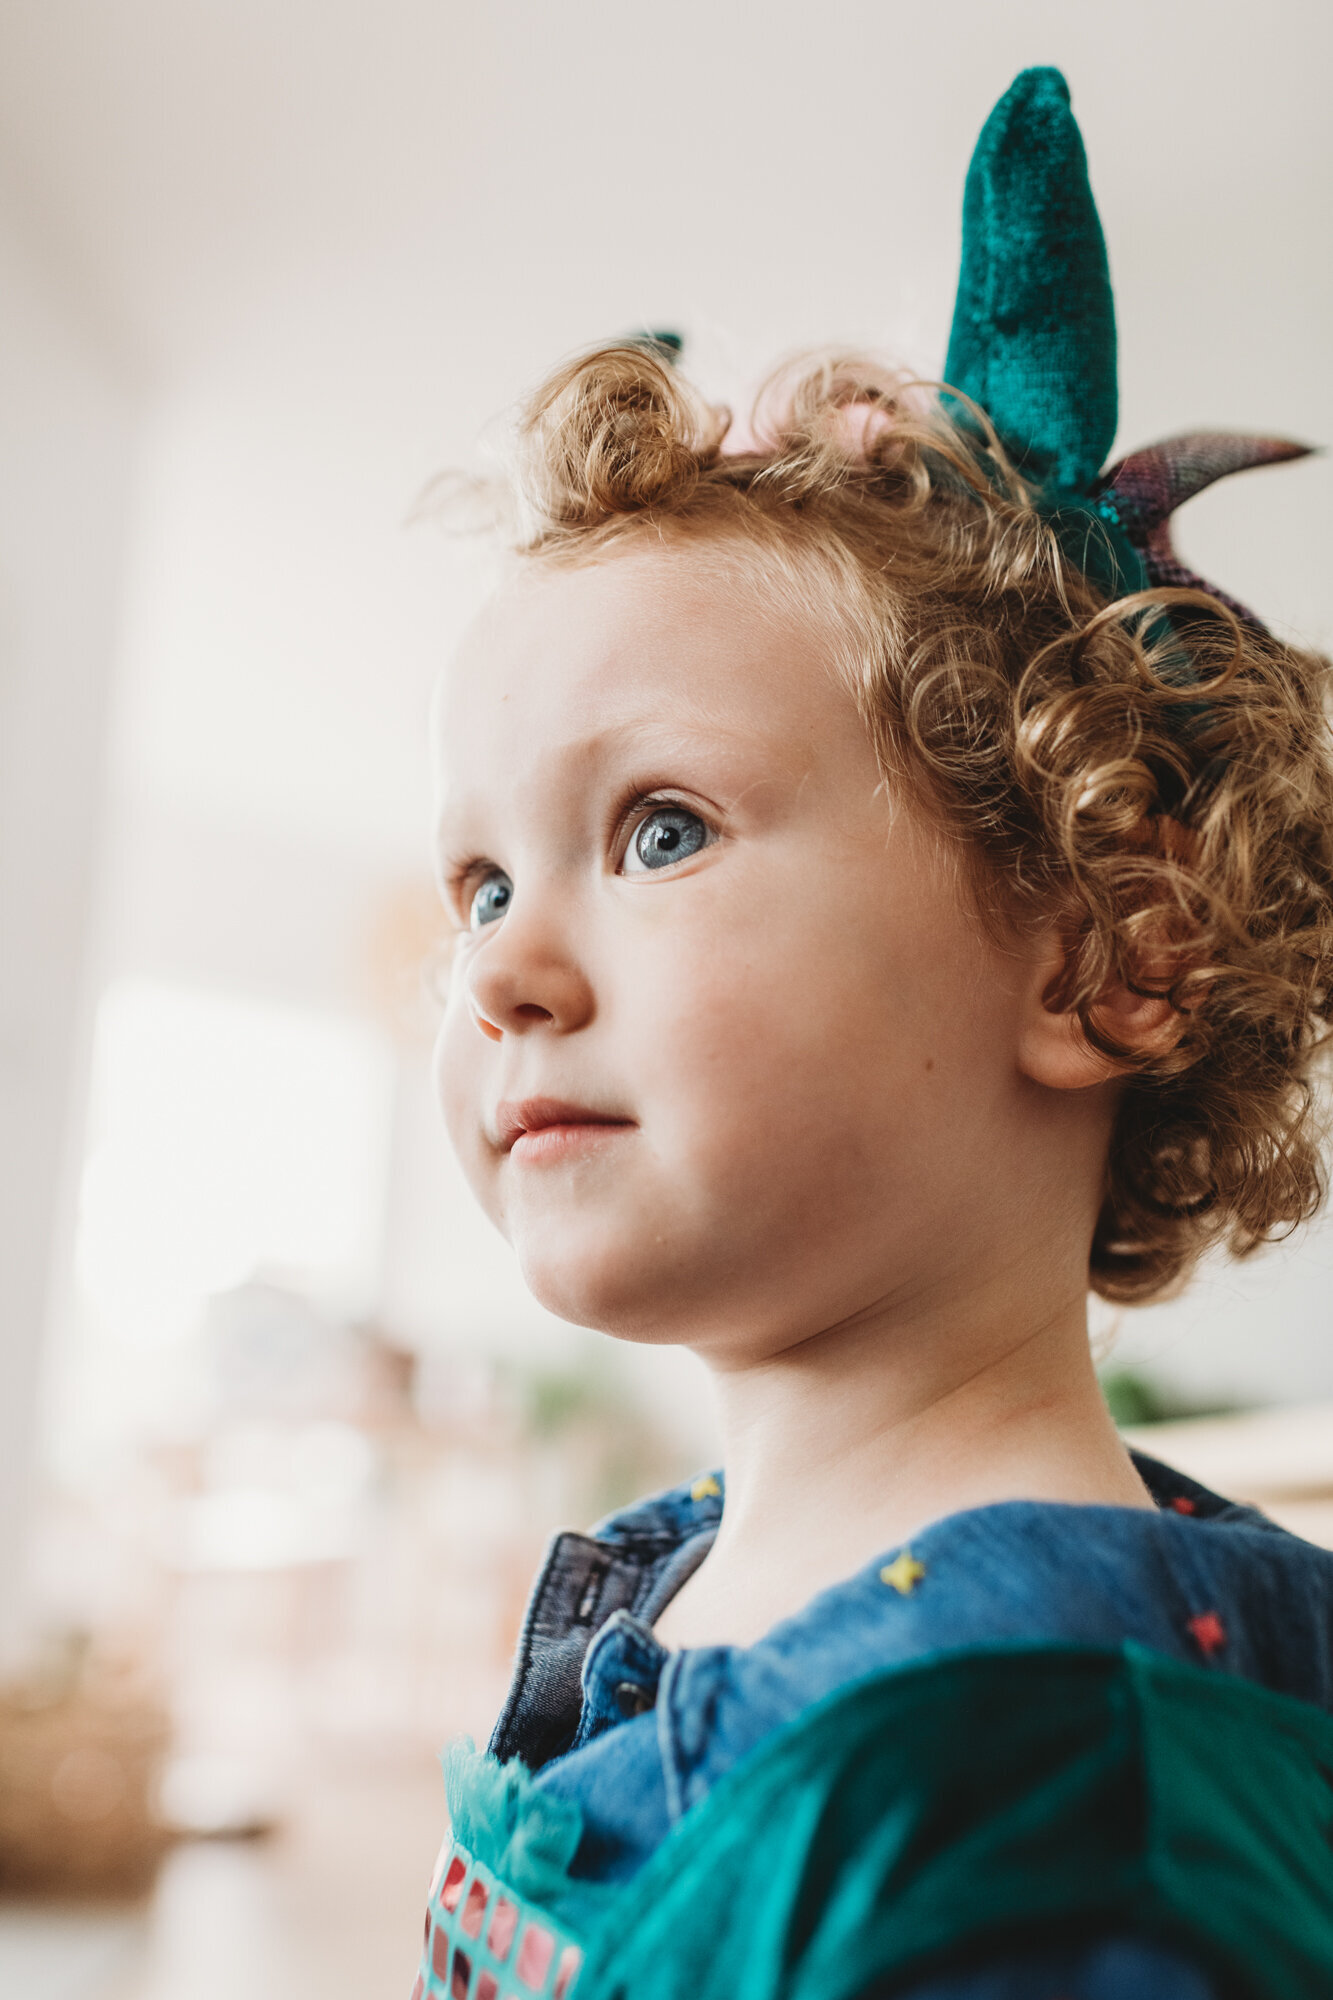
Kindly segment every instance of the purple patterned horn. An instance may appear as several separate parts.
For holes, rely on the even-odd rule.
[[[1139,553],[1152,586],[1199,589],[1215,597],[1247,623],[1262,632],[1266,629],[1254,613],[1180,563],[1171,542],[1170,518],[1175,509],[1221,477],[1250,467],[1308,456],[1313,447],[1283,439],[1222,433],[1187,433],[1129,455],[1112,467],[1098,484],[1103,500],[1110,500],[1127,537]]]

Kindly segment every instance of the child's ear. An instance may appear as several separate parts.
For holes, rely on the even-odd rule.
[[[1068,956],[1067,943],[1056,934],[1033,959],[1023,995],[1018,1058],[1020,1071],[1033,1081],[1053,1089],[1078,1090],[1111,1081],[1135,1067],[1135,1058],[1164,1056],[1174,1049],[1187,1027],[1186,1019],[1164,996],[1138,993],[1120,979],[1107,983],[1090,1011],[1093,1028],[1126,1053],[1120,1057],[1103,1049],[1087,1034],[1077,1009],[1066,1006],[1061,997]]]

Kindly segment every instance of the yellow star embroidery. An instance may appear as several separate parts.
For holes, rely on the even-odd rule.
[[[894,1560],[880,1570],[880,1580],[903,1596],[910,1595],[927,1572],[926,1565],[913,1557],[910,1549],[904,1549]]]
[[[690,1496],[693,1501],[697,1502],[710,1497],[720,1497],[721,1489],[715,1477],[710,1474],[701,1477],[695,1481],[690,1490]]]

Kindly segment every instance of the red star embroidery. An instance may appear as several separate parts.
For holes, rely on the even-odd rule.
[[[1193,1499],[1182,1495],[1172,1499],[1170,1503],[1173,1510],[1182,1515],[1194,1515],[1196,1511],[1196,1504]]]
[[[1226,1631],[1218,1615],[1212,1610],[1188,1619],[1187,1627],[1205,1658],[1209,1658],[1227,1643]]]

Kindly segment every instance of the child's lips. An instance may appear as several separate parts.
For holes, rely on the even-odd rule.
[[[635,1121],[620,1115],[550,1098],[532,1098],[520,1101],[503,1101],[497,1106],[494,1125],[498,1149],[525,1162],[551,1161],[603,1145],[614,1133],[633,1129]]]

